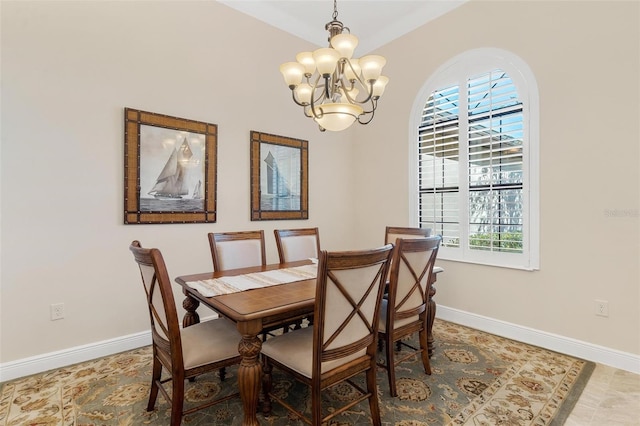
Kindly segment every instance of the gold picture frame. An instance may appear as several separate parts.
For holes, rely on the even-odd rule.
[[[217,152],[217,125],[128,108],[125,108],[124,133],[125,146],[124,161],[124,224],[151,224],[206,223],[216,222]]]
[[[251,172],[251,221],[308,219],[308,141],[255,131],[251,131],[251,148],[250,152]]]

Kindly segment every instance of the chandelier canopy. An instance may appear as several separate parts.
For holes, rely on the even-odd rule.
[[[337,0],[334,0],[334,9],[331,21],[324,26],[329,32],[329,47],[318,49],[312,52],[301,52],[296,55],[296,62],[286,62],[279,67],[286,83],[292,92],[293,101],[303,108],[304,115],[315,120],[321,130],[340,131],[346,129],[356,121],[361,124],[371,123],[377,106],[377,101],[383,93],[389,79],[381,74],[382,68],[386,63],[386,59],[378,55],[368,55],[358,59],[352,57],[359,39],[350,33],[350,29],[337,20]]]

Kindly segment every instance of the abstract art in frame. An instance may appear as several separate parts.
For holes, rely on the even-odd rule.
[[[269,220],[308,219],[308,141],[254,131],[251,131],[251,147],[250,151],[251,171],[251,221]]]
[[[217,125],[138,110],[125,107],[124,207],[124,224],[216,223],[217,136]]]

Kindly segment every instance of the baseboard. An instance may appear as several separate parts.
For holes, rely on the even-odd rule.
[[[508,338],[614,367],[635,373],[640,375],[640,356],[615,350],[557,335],[458,310],[444,306],[438,304],[436,316],[441,319],[463,325]],[[141,347],[151,344],[150,332],[146,331],[99,342],[0,364],[0,382],[3,382],[94,359]]]
[[[133,349],[145,346],[151,344],[151,335],[150,331],[146,331],[99,342],[89,344],[36,356],[10,362],[0,364],[0,382],[3,382],[51,370]]]
[[[562,336],[537,330],[479,315],[443,306],[438,304],[435,317],[448,321],[525,343],[610,366],[635,373],[640,375],[640,356],[604,347]]]

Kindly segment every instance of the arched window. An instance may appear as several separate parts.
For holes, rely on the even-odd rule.
[[[415,100],[411,125],[412,182],[416,183],[411,208],[413,224],[434,229],[433,233],[444,237],[438,258],[530,270],[539,269],[538,134],[539,121],[537,84],[527,65],[515,55],[499,49],[478,49],[461,54],[440,67],[426,82]]]

